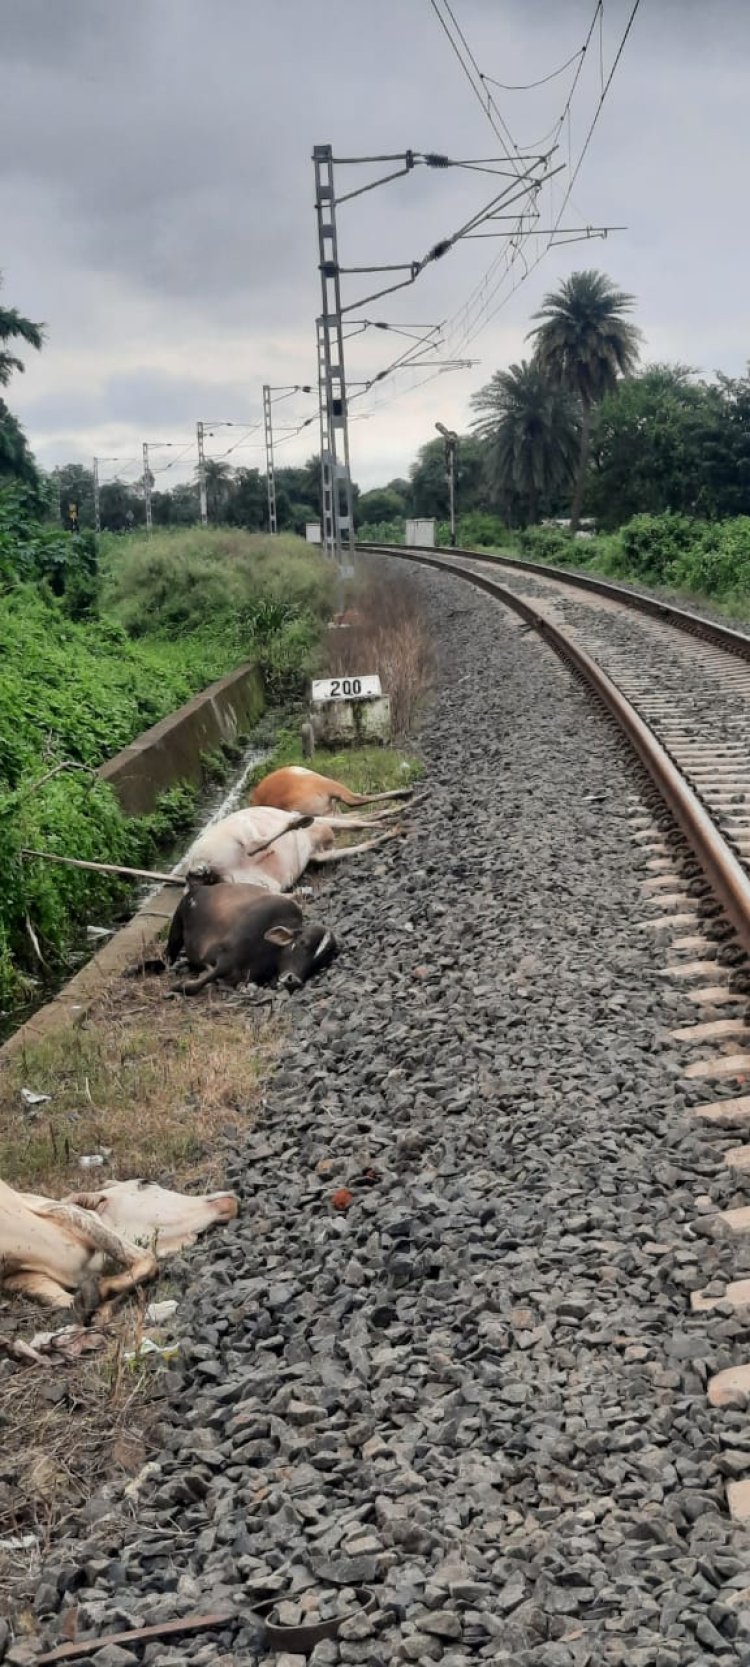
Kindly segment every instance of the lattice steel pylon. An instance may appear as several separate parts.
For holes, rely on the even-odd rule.
[[[321,448],[322,541],[327,553],[334,557],[342,573],[350,561],[354,543],[353,504],[350,465],[343,334],[337,240],[335,187],[331,146],[314,146],[315,194],[321,280],[322,312],[317,322]]]
[[[263,388],[263,405],[266,459],[269,531],[273,536],[278,532],[274,465],[271,388],[267,383]]]
[[[329,436],[326,371],[325,336],[322,318],[316,320],[318,372],[321,478],[321,541],[326,554],[333,558],[335,554],[335,543],[333,513],[333,473],[334,461],[331,454]]]

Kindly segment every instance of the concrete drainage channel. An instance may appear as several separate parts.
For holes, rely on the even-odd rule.
[[[254,666],[245,666],[214,684],[139,737],[133,743],[102,766],[97,774],[114,788],[126,815],[146,814],[153,809],[161,792],[180,781],[200,783],[202,756],[252,730],[263,711],[264,701],[261,676]],[[98,950],[94,949],[85,964],[8,1037],[0,1047],[0,1062],[73,1023],[81,1023],[108,979],[121,973],[138,958],[171,918],[181,895],[178,887],[142,886],[135,894],[133,917]],[[264,756],[261,749],[249,747],[230,787],[210,794],[193,837],[238,806],[247,777]],[[168,872],[176,872],[179,862]]]
[[[326,915],[342,946],[341,960],[289,1004],[284,1059],[268,1089],[261,1122],[226,1149],[226,1181],[242,1195],[240,1218],[179,1271],[182,1348],[163,1377],[164,1441],[134,1485],[108,1487],[45,1557],[32,1605],[57,1660],[100,1652],[102,1667],[261,1664],[272,1647],[285,1667],[424,1662],[453,1667],[686,1667],[747,1662],[750,1637],[750,1544],[727,1510],[726,1488],[750,1470],[744,1393],[720,1378],[746,1356],[747,1328],[740,1309],[709,1301],[741,1272],[742,1244],[715,1231],[734,1184],[719,1141],[695,1110],[706,1101],[700,1080],[686,1073],[680,1036],[705,975],[665,976],[663,937],[675,935],[675,966],[695,959],[681,939],[723,930],[708,885],[641,766],[562,664],[526,626],[448,572],[417,568],[442,670],[421,738],[428,787],[403,856],[395,848],[325,885]],[[701,1018],[713,1025],[717,990],[736,991],[719,963]]]

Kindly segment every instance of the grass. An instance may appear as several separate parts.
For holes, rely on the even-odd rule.
[[[334,596],[334,574],[318,548],[291,534],[276,535],[252,534],[242,529],[196,527],[155,532],[150,539],[143,534],[103,539],[102,612],[117,620],[132,637],[179,631],[200,632],[220,624],[243,640],[256,638],[273,606],[289,617],[308,614],[321,621],[329,618]],[[274,625],[283,622],[271,614]]]
[[[38,1584],[43,1556],[57,1532],[66,1527],[72,1513],[85,1507],[104,1481],[137,1473],[157,1445],[158,1400],[146,1393],[155,1380],[149,1364],[128,1365],[125,1352],[138,1340],[142,1312],[121,1315],[117,1333],[100,1352],[80,1357],[72,1370],[51,1372],[22,1366],[2,1376],[2,1459],[0,1463],[0,1613],[14,1612],[19,1638],[23,1633],[23,1600],[32,1596]],[[8,1536],[35,1535],[38,1548],[22,1551],[3,1549],[2,1542]],[[28,1332],[39,1328],[40,1311],[28,1304]]]
[[[197,1003],[169,997],[165,980],[150,976],[140,980],[119,980],[106,992],[85,1023],[12,1055],[0,1068],[0,1173],[10,1186],[53,1193],[81,1188],[93,1173],[79,1167],[80,1156],[110,1151],[108,1164],[93,1171],[94,1178],[170,1177],[170,1183],[218,1184],[222,1179],[217,1147],[222,1137],[248,1125],[274,1051],[275,1031],[264,1010],[229,992],[210,992]],[[33,1117],[20,1096],[22,1086],[51,1096]]]
[[[305,759],[298,733],[286,727],[277,736],[273,752],[251,775],[248,782],[248,796],[258,781],[275,769],[294,764],[304,764],[318,773],[341,781],[356,793],[388,791],[396,788],[409,786],[421,777],[423,768],[419,760],[403,751],[377,745],[337,750],[316,749],[313,759]]]
[[[369,556],[360,566],[358,580],[354,588],[350,628],[329,633],[328,660],[330,673],[378,673],[384,693],[389,695],[393,735],[399,739],[410,734],[414,729],[433,674],[433,653],[431,639],[423,611],[421,591],[413,578],[402,572],[395,572],[393,562]]]
[[[657,596],[700,611],[707,607],[731,621],[746,623],[750,617],[750,517],[735,517],[724,521],[708,522],[667,513],[659,515],[639,515],[616,531],[579,539],[562,529],[535,527],[521,533],[509,533],[507,542],[494,548],[497,554],[527,559],[642,587]]]

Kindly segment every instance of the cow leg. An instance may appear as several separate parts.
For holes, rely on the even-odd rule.
[[[358,817],[347,815],[336,815],[328,817],[319,817],[315,819],[317,824],[331,828],[338,833],[344,829],[355,830],[369,829],[376,826],[389,815],[400,814],[396,811],[373,813],[371,817]]]
[[[182,902],[171,919],[166,949],[166,961],[170,966],[175,962],[184,947],[183,915]]]
[[[205,968],[201,974],[195,979],[178,986],[182,993],[189,996],[197,994],[209,984],[226,974],[229,970],[228,965],[218,961]]]
[[[157,1258],[152,1251],[144,1251],[139,1254],[126,1271],[116,1275],[99,1277],[98,1286],[99,1298],[102,1303],[109,1301],[113,1296],[130,1291],[138,1285],[154,1279],[158,1272]]]
[[[310,861],[316,864],[333,863],[370,850],[400,836],[402,830],[393,830],[366,841],[344,848],[319,852],[312,855]]]
[[[28,1272],[22,1272],[2,1278],[2,1290],[11,1291],[47,1304],[58,1309],[70,1309],[74,1307],[75,1296],[50,1275]]]
[[[317,821],[325,821],[328,826],[332,826],[338,831],[345,827],[368,828],[402,815],[404,811],[404,806],[395,806],[385,810],[375,811],[362,817],[355,817],[349,814],[340,812],[328,817],[318,817]]]

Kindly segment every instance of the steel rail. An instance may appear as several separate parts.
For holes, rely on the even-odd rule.
[[[479,550],[457,549],[452,554],[498,566],[522,571],[541,579],[548,578],[572,587],[590,591],[656,618],[686,633],[722,648],[736,656],[750,661],[750,636],[656,597],[643,594],[598,576],[576,572],[555,566]],[[401,546],[362,543],[356,546],[363,551],[397,553]]]
[[[610,677],[584,649],[570,639],[529,602],[489,577],[456,561],[409,547],[377,546],[379,552],[417,563],[461,577],[514,611],[542,637],[564,661],[573,666],[623,731],[686,839],[719,902],[730,919],[745,950],[750,951],[750,879],[710,817],[699,798],[644,720]]]

